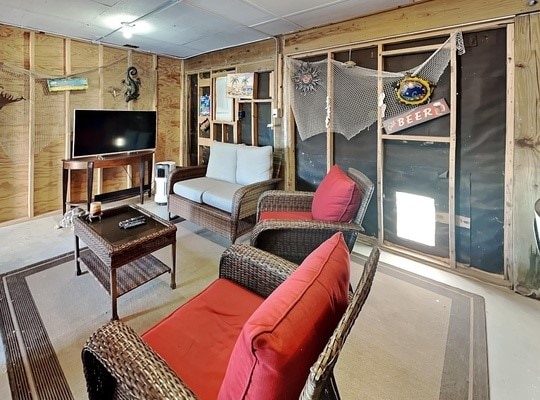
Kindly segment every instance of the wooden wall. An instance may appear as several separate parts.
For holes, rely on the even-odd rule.
[[[382,39],[402,38],[406,35],[411,35],[471,24],[478,26],[484,23],[488,25],[515,23],[515,41],[509,41],[509,48],[515,52],[515,69],[512,60],[508,60],[510,82],[508,96],[509,114],[516,116],[515,126],[509,125],[507,133],[507,161],[505,210],[507,218],[505,225],[505,248],[506,266],[505,277],[515,289],[525,294],[540,293],[540,262],[535,245],[532,227],[534,213],[533,204],[540,196],[537,179],[540,166],[538,137],[540,124],[539,113],[540,94],[537,83],[540,77],[538,56],[540,43],[540,26],[536,12],[540,11],[540,4],[529,6],[527,1],[515,0],[458,0],[452,1],[434,0],[378,14],[284,36],[283,55],[288,56],[306,56],[320,54],[327,50],[346,49],[354,44],[375,43]],[[284,135],[288,144],[294,143],[294,132],[287,117],[283,124],[286,130]],[[516,95],[514,113],[513,104],[513,93],[515,89]],[[295,177],[288,175],[288,182],[292,181]]]
[[[540,90],[539,86],[540,78],[540,14],[536,13],[516,18],[515,29],[515,117],[513,183],[514,195],[511,203],[513,207],[512,235],[513,263],[513,273],[511,277],[516,284],[516,289],[523,294],[529,295],[535,292],[540,294],[540,259],[533,232],[534,210],[534,204],[540,197]]]
[[[181,60],[125,49],[111,47],[0,25],[0,90],[9,95],[22,96],[24,100],[4,105],[0,110],[0,199],[0,223],[25,219],[62,209],[61,179],[62,175],[61,159],[69,157],[73,112],[77,108],[93,108],[158,111],[158,147],[156,151],[156,161],[172,160],[180,163],[180,136]],[[127,188],[139,184],[138,168],[115,168],[97,171],[94,183],[94,193],[98,193]],[[61,77],[69,74],[78,74],[88,79],[89,86],[87,90],[60,92],[49,92],[46,83],[48,78]],[[123,93],[126,87],[122,84],[129,66],[136,66],[141,82],[140,97],[136,100],[126,103]],[[71,198],[84,199],[86,174],[80,170],[73,173]]]

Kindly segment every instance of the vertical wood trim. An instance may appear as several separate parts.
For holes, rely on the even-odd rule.
[[[334,106],[333,102],[334,94],[334,83],[333,66],[331,62],[333,55],[330,51],[327,54],[327,106],[330,107],[330,113],[325,109],[329,117],[328,124],[326,131],[327,154],[326,157],[326,171],[329,171],[330,167],[334,164],[334,138],[335,134],[333,128],[333,122]]]
[[[64,148],[65,159],[69,159],[71,156],[71,129],[70,112],[71,108],[70,99],[70,91],[64,91],[64,115],[65,137],[65,150]],[[71,39],[67,38],[64,41],[64,74],[67,75],[71,74],[72,67],[71,52]],[[67,192],[66,197],[66,202],[71,202],[71,172],[68,172]],[[61,207],[64,207],[63,203]]]
[[[450,132],[450,140],[448,152],[448,264],[450,268],[456,269],[456,142],[457,120],[457,53],[456,38],[454,35],[450,43],[450,103],[452,107],[450,111],[450,124],[449,128]]]
[[[99,108],[103,110],[104,98],[104,73],[103,69],[104,61],[104,46],[100,44],[98,46],[98,71],[99,87],[98,100]],[[103,193],[103,168],[97,168],[95,172],[96,182],[96,193]],[[93,201],[90,198],[89,201]]]
[[[538,83],[540,76],[540,66],[538,62],[538,54],[540,50],[540,13],[516,16],[514,31],[515,38],[514,103],[515,108],[514,143],[514,157],[512,230],[513,238],[513,276],[514,288],[520,292],[527,293],[532,289],[538,289],[538,283],[535,278],[535,271],[539,262],[533,228],[533,223],[535,216],[534,206],[536,201],[540,196],[540,189],[538,183],[538,172],[540,168],[540,113],[538,109],[540,102],[540,90]]]
[[[180,59],[180,74],[179,81],[181,86],[179,95],[180,99],[180,114],[179,118],[180,127],[179,154],[178,154],[180,165],[184,166],[188,166],[190,162],[188,154],[189,150],[188,145],[188,138],[190,134],[189,116],[191,85],[191,81],[189,76],[185,71],[185,61]],[[199,144],[197,138],[197,164],[200,160],[199,153]],[[196,102],[198,108],[200,98],[200,93],[198,90]],[[197,126],[192,128],[198,130],[199,119],[197,118]],[[197,110],[197,116],[199,115],[199,110]]]
[[[378,242],[380,246],[384,241],[384,237],[383,192],[383,178],[384,156],[384,145],[382,137],[383,131],[383,124],[382,126],[383,117],[382,112],[380,107],[378,107],[377,112],[377,188],[377,202],[378,224]],[[382,54],[384,49],[383,44],[378,44],[378,71],[380,72],[384,70],[384,62]],[[378,97],[383,91],[383,82],[382,77],[378,77],[377,93]]]
[[[132,181],[131,177],[132,177],[134,172],[132,166],[129,164],[126,168],[127,173],[125,177],[126,187],[127,188],[131,188],[132,186]],[[127,65],[126,69],[133,65],[133,51],[129,48],[127,55]],[[129,101],[127,104],[127,110],[131,111],[132,109],[133,111],[133,104],[132,106],[133,101]],[[101,178],[97,181],[101,183],[102,179]]]
[[[456,239],[455,191],[456,171],[456,141],[457,119],[457,55],[456,36],[453,36],[450,44],[451,48],[450,68],[450,99],[452,106],[451,108],[449,132],[450,139],[449,148],[449,171],[448,188],[449,238],[448,244],[449,250],[449,268],[456,269],[456,251],[455,247]]]
[[[28,148],[28,164],[27,177],[28,181],[27,204],[27,214],[31,219],[34,215],[34,178],[33,180],[35,162],[34,157],[35,129],[35,77],[31,72],[29,75],[29,103],[28,126],[28,141],[29,139]],[[29,37],[29,53],[28,51],[29,59],[29,67],[30,71],[34,71],[35,67],[35,32],[30,32]]]
[[[157,55],[154,54],[152,57],[152,68],[153,88],[152,109],[157,111],[158,95],[158,62]]]
[[[513,188],[514,182],[514,127],[515,119],[514,107],[515,101],[514,96],[515,60],[514,49],[515,43],[514,24],[508,24],[507,28],[507,91],[506,114],[506,140],[505,163],[505,189],[504,212],[504,278],[510,282],[514,287],[513,260],[514,240],[513,233],[513,202],[514,192]]]
[[[158,96],[158,57],[154,54],[152,57],[152,68],[153,86],[153,90],[152,109],[157,112]],[[148,175],[151,187],[154,185],[154,180],[155,166],[152,170],[146,171]],[[154,150],[152,165],[153,167],[156,163],[156,154]],[[156,130],[158,125],[158,121],[156,119]],[[140,179],[144,179],[144,176],[140,176]],[[158,119],[160,115],[156,113]],[[156,145],[157,143],[157,136],[156,138]],[[159,135],[159,132],[156,134]],[[152,188],[151,191],[152,194]]]
[[[69,159],[71,155],[71,132],[70,128],[71,124],[70,117],[70,91],[64,91],[64,99],[65,111],[64,115],[65,137],[65,158]],[[65,75],[71,74],[72,67],[71,60],[71,39],[67,38],[64,41],[64,61],[65,65],[64,70]],[[69,192],[68,194],[68,200],[69,198]]]

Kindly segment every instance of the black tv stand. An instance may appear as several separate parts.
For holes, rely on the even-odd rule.
[[[100,156],[69,159],[62,160],[63,166],[63,183],[62,187],[63,201],[63,213],[66,213],[66,208],[74,203],[81,203],[67,200],[67,193],[68,183],[70,180],[71,170],[87,170],[87,197],[86,199],[87,211],[89,211],[91,202],[95,200],[104,202],[124,199],[139,194],[141,204],[144,203],[144,193],[147,192],[150,199],[151,195],[151,176],[153,169],[153,161],[154,151],[146,151],[137,153],[114,155],[104,158]],[[93,186],[93,177],[95,168],[109,168],[128,165],[139,164],[140,174],[140,182],[139,187],[124,189],[116,191],[98,194],[93,198],[92,190]],[[145,170],[148,171],[148,181],[146,181]]]

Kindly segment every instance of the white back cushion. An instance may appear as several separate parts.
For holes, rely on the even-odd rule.
[[[261,147],[253,146],[242,146],[237,149],[236,182],[243,185],[264,181],[270,179],[272,176],[272,146],[265,146]]]
[[[213,141],[211,145],[206,177],[229,182],[236,183],[237,153],[237,148],[243,147],[236,144]]]

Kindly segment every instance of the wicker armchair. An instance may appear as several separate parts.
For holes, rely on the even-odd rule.
[[[139,335],[131,328],[120,321],[111,321],[93,334],[87,341],[82,350],[82,358],[89,399],[196,399],[195,394],[157,353],[143,341]],[[340,399],[333,373],[333,369],[343,345],[369,293],[377,266],[380,251],[375,246],[365,264],[363,273],[356,290],[350,297],[349,303],[330,338],[316,362],[306,373],[307,379],[300,399]],[[220,265],[220,276],[238,282],[264,297],[268,295],[288,277],[297,266],[276,256],[243,244],[235,244],[226,251]]]
[[[333,372],[334,367],[345,342],[364,304],[371,289],[378,263],[380,252],[379,247],[374,247],[371,252],[364,266],[363,272],[350,301],[349,305],[330,339],[315,364],[311,367],[309,376],[300,397],[301,400],[331,399],[340,400],[339,393]]]
[[[374,190],[374,184],[366,175],[355,169],[349,167],[347,174],[356,184],[361,194],[362,199],[355,217],[350,223],[344,222],[289,220],[267,220],[259,221],[261,213],[267,211],[298,211],[303,212],[311,210],[314,192],[273,190],[263,193],[259,199],[257,213],[257,223],[251,233],[251,245],[264,250],[298,264],[302,262],[308,254],[337,231],[343,232],[347,244],[351,253],[354,246],[358,233],[363,231],[362,223]]]
[[[197,399],[192,392],[161,357],[152,350],[132,328],[120,321],[111,321],[92,334],[83,347],[82,354],[83,367],[87,385],[89,400],[118,399]],[[218,277],[231,280],[265,298],[296,269],[297,265],[273,255],[243,244],[234,244],[225,251],[221,258]]]

